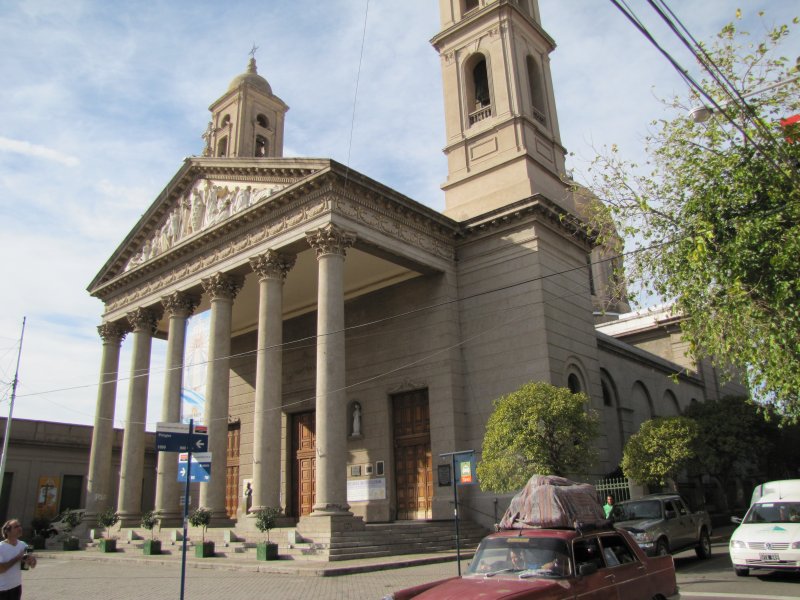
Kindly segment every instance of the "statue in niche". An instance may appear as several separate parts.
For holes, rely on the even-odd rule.
[[[167,224],[167,232],[170,243],[170,245],[177,243],[181,236],[181,207],[180,204],[174,208],[168,217]]]
[[[352,434],[353,438],[361,435],[361,409],[360,405],[357,401],[353,406]]]

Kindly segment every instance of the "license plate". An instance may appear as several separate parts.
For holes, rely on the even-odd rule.
[[[763,561],[778,561],[779,559],[779,555],[777,554],[766,554],[762,553],[761,555],[760,553],[760,560]]]

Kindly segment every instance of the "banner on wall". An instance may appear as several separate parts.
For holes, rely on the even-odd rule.
[[[187,423],[193,418],[195,424],[202,424],[204,420],[204,413],[206,393],[206,378],[208,367],[208,352],[210,337],[210,311],[206,311],[189,318],[187,323],[186,342],[184,357],[183,384],[181,395],[182,404],[181,411],[181,421]]]
[[[37,490],[35,513],[36,517],[52,519],[57,516],[58,512],[59,478],[55,477],[47,476],[43,476],[39,478]]]

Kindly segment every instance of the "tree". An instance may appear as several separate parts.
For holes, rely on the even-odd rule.
[[[598,418],[596,413],[587,407],[588,399],[583,393],[573,394],[567,389],[540,382],[524,384],[519,390],[495,400],[493,412],[488,421],[482,449],[482,458],[476,469],[482,489],[505,493],[521,488],[533,474],[564,476],[568,474],[585,472],[595,459],[592,443],[598,433]]]
[[[695,444],[696,460],[693,470],[700,474],[708,474],[718,478],[726,489],[732,479],[766,473],[766,458],[774,447],[772,427],[765,419],[762,411],[748,398],[736,397],[727,397],[720,399],[691,404],[684,412],[684,416],[693,419],[699,428]]]
[[[633,242],[627,265],[631,285],[637,282],[650,296],[675,304],[676,313],[683,316],[682,329],[694,358],[709,357],[719,366],[732,367],[749,378],[754,389],[788,421],[800,420],[800,272],[797,266],[800,254],[800,135],[781,129],[780,120],[800,112],[800,81],[789,81],[800,73],[797,66],[779,54],[780,45],[791,34],[791,26],[765,27],[764,39],[754,39],[731,22],[704,48],[734,90],[748,98],[732,100],[723,86],[708,78],[700,83],[724,111],[701,124],[688,116],[688,108],[709,102],[695,92],[663,102],[675,115],[652,123],[653,131],[647,138],[647,161],[643,166],[621,158],[617,147],[603,150],[590,167],[588,186],[604,203],[594,203],[588,217],[601,242],[605,232],[618,230]]]
[[[674,490],[677,475],[695,455],[694,445],[699,429],[695,421],[686,417],[658,417],[644,422],[637,433],[631,436],[625,446],[621,465],[625,476],[641,484],[671,485]]]

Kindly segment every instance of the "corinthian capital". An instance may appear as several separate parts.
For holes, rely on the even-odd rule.
[[[141,332],[149,332],[151,335],[155,333],[158,321],[161,315],[161,311],[145,308],[138,308],[133,311],[129,312],[126,316],[134,333]]]
[[[129,330],[122,324],[114,322],[101,323],[97,328],[98,333],[104,343],[113,343],[120,344],[128,332]]]
[[[202,279],[201,282],[204,290],[209,296],[212,301],[218,299],[228,299],[233,300],[241,289],[243,284],[243,278],[223,273],[218,273],[207,278]]]
[[[356,235],[352,233],[339,228],[332,224],[330,224],[311,232],[306,232],[306,239],[310,246],[315,249],[318,259],[327,254],[346,255],[346,249],[354,244],[356,240]]]
[[[199,298],[195,295],[178,291],[161,298],[161,303],[168,315],[173,316],[187,318],[192,315],[199,302]]]
[[[287,274],[293,267],[296,261],[296,256],[282,254],[272,250],[269,250],[265,253],[250,259],[250,265],[254,272],[258,275],[260,280],[269,279],[278,279],[285,280]]]

